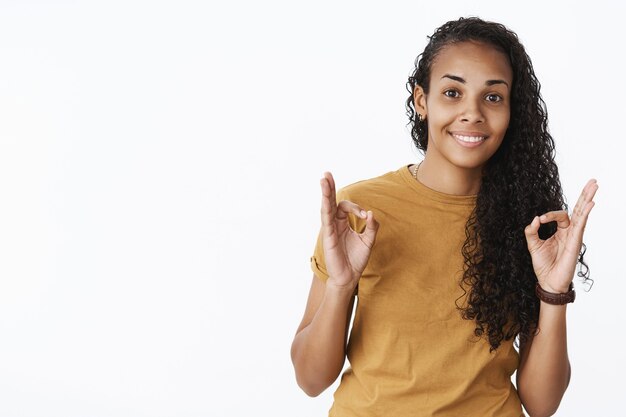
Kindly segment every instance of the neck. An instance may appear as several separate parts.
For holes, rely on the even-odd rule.
[[[418,180],[427,187],[439,192],[452,195],[477,195],[480,188],[482,173],[482,166],[470,168],[459,167],[449,163],[438,163],[431,158],[429,161],[428,152],[425,158],[419,167],[418,174]]]

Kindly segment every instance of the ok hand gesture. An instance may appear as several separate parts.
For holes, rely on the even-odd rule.
[[[568,291],[569,286],[572,281],[579,254],[581,249],[584,230],[590,212],[594,205],[593,198],[598,188],[596,180],[591,179],[585,186],[574,208],[571,218],[566,211],[553,211],[534,218],[530,224],[525,228],[525,232],[528,249],[531,255],[534,271],[542,288],[548,292],[557,293],[564,293]],[[540,224],[557,221],[557,230],[555,234],[546,240],[541,240],[538,235]]]
[[[361,275],[367,264],[379,225],[375,219],[372,211],[366,211],[356,204],[346,200],[336,203],[336,196],[335,183],[331,173],[325,172],[320,182],[322,193],[321,215],[322,225],[321,234],[327,270],[329,277],[327,284],[343,289],[353,290],[356,286]],[[360,234],[351,229],[348,222],[349,212],[367,221],[365,230]]]

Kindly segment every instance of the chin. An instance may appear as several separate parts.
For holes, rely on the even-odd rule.
[[[480,160],[475,159],[469,160],[466,158],[459,158],[457,159],[451,159],[450,162],[458,168],[469,170],[474,170],[481,169],[485,166],[489,159],[478,159]]]

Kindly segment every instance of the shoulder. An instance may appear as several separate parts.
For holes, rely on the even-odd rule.
[[[348,200],[356,202],[365,200],[369,201],[405,193],[407,189],[406,184],[406,177],[410,175],[406,164],[396,170],[388,172],[379,176],[359,181],[345,186],[338,191],[337,196],[337,200]]]

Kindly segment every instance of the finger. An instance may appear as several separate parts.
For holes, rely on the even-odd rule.
[[[374,217],[374,213],[371,211],[367,211],[366,226],[361,236],[364,243],[370,248],[372,248],[375,241],[376,235],[379,228],[379,223]]]
[[[584,188],[574,209],[572,215],[572,220],[575,221],[580,217],[584,215],[585,210],[591,210],[587,207],[588,203],[592,202],[595,195],[599,187],[595,180],[590,180]]]
[[[320,209],[321,216],[322,226],[324,230],[327,230],[327,235],[331,231],[326,229],[331,227],[333,223],[337,209],[335,202],[334,194],[331,191],[331,185],[329,180],[330,173],[324,173],[324,177],[320,179],[320,184],[322,192],[321,211]]]
[[[595,205],[595,201],[590,201],[585,204],[585,206],[581,209],[581,213],[575,217],[572,217],[572,225],[574,230],[578,233],[582,234],[586,226],[589,214],[591,210]],[[582,240],[582,235],[581,238]]]
[[[558,211],[552,211],[544,214],[539,217],[540,222],[543,224],[555,221],[557,222],[557,228],[565,228],[569,227],[570,219],[568,213],[564,210],[560,210]]]
[[[336,198],[336,187],[335,183],[334,178],[330,172],[324,172],[323,177],[326,178],[329,184],[330,190],[330,194],[331,204],[335,206],[337,205]]]
[[[584,208],[587,203],[593,199],[598,188],[597,181],[594,179],[590,179],[587,183],[583,189],[575,206],[572,213],[572,217],[581,215]]]
[[[578,257],[581,249],[584,231],[590,213],[595,204],[595,201],[587,201],[583,207],[579,209],[579,213],[572,216],[572,225],[570,237],[572,237],[566,241],[566,250],[570,252],[574,256]],[[595,193],[596,189],[592,191]]]
[[[343,200],[337,205],[337,209],[336,218],[344,220],[343,219],[347,218],[347,214],[353,214],[356,216],[364,219],[367,218],[367,212],[358,205],[357,204],[347,200]]]
[[[524,230],[525,235],[529,252],[534,252],[537,248],[541,246],[542,242],[538,235],[539,228],[541,224],[538,216],[535,216],[531,222]]]

